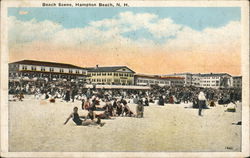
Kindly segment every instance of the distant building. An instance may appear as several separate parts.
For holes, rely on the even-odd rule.
[[[154,75],[146,75],[139,74],[135,75],[135,85],[148,86],[154,85],[165,86],[170,86],[171,84],[171,82],[169,80],[161,78],[160,76]]]
[[[231,85],[235,88],[242,88],[242,76],[232,76],[232,81],[233,85]]]
[[[99,67],[97,64],[96,67],[91,67],[87,68],[88,72],[89,79],[90,83],[99,84],[104,84],[121,85],[133,85],[134,83],[134,74],[135,72],[126,66],[119,66],[103,67]]]
[[[192,81],[191,85],[197,87],[201,87],[201,74],[192,74]]]
[[[186,73],[174,73],[176,74],[163,75],[165,76],[182,77],[184,77],[185,82],[184,83],[185,86],[192,86],[206,88],[225,88],[232,87],[231,75],[226,73],[207,73],[203,74],[199,73],[198,74]]]
[[[199,74],[200,76],[200,87],[207,88],[217,88],[215,89],[222,88],[228,88],[232,86],[231,79],[231,75],[230,75],[226,73],[209,73],[205,74]]]
[[[87,70],[83,68],[74,65],[61,63],[51,62],[40,61],[30,60],[24,60],[20,61],[9,63],[9,77],[10,79],[14,79],[19,78],[19,79],[23,78],[28,79],[37,79],[56,80],[61,79],[69,81],[74,80],[85,80],[87,75]]]
[[[136,74],[135,77],[135,85],[149,86],[153,85],[166,86],[183,86],[184,84],[184,78],[182,77],[170,77],[166,76],[152,75],[148,75]]]
[[[187,86],[191,86],[192,84],[192,74],[190,73],[175,73],[173,74],[163,75],[166,76],[172,77],[170,76],[175,77],[183,77],[184,79],[184,85]]]

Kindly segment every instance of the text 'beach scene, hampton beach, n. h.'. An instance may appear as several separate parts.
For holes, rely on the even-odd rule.
[[[33,7],[29,8],[8,8],[9,77],[8,81],[9,119],[9,151],[14,152],[28,152],[32,151],[43,152],[49,151],[60,152],[72,152],[145,151],[149,152],[210,151],[224,152],[241,151],[242,95],[241,50],[241,11],[239,7],[150,7],[74,8]]]

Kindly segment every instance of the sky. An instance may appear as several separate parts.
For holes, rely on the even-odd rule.
[[[225,72],[235,75],[241,75],[241,52],[241,25],[240,8],[234,7],[152,7],[118,8],[112,8],[8,8],[8,22],[9,58],[10,62],[27,59],[67,63],[85,67],[89,67],[97,65],[102,66],[125,65],[132,69],[137,73],[156,74],[163,74],[183,72],[203,73],[218,72]]]

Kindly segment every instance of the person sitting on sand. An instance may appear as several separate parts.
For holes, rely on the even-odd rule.
[[[89,112],[86,118],[85,119],[85,120],[80,119],[80,117],[78,113],[78,108],[76,107],[73,108],[73,113],[71,113],[69,117],[68,117],[64,123],[64,125],[66,125],[68,121],[72,118],[72,120],[73,120],[75,124],[79,126],[80,125],[86,126],[91,125],[98,125],[103,126],[104,124],[105,123],[101,123],[101,119],[99,118],[97,118],[97,121],[94,121],[95,115],[93,112],[94,111]],[[86,120],[89,118],[92,120],[90,121]],[[83,118],[82,116],[81,118]]]
[[[109,116],[113,116],[114,114],[114,110],[112,104],[109,99],[106,99],[105,104],[106,105],[102,108],[109,113]]]
[[[117,107],[117,99],[115,97],[114,99],[112,107],[113,105],[113,109],[116,109]]]
[[[117,116],[120,116],[122,114],[123,110],[123,109],[122,105],[120,101],[118,101],[117,104],[116,112]]]
[[[88,97],[87,99],[84,103],[84,107],[83,105],[84,110],[89,110],[89,109],[91,105]]]
[[[135,116],[133,112],[132,112],[127,104],[124,104],[123,111],[122,110],[122,115],[123,117],[125,112],[125,116],[132,117],[134,117]]]
[[[99,114],[95,114],[96,118],[105,119],[111,119],[111,118],[108,111],[104,111],[104,112]]]
[[[22,98],[23,100],[24,96],[22,92],[19,94],[19,99],[18,97],[19,101],[23,101]]]

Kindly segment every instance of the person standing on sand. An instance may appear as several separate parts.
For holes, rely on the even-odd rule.
[[[137,105],[136,108],[136,115],[138,118],[142,118],[143,116],[144,111],[144,107],[142,101],[143,100],[139,100]]]
[[[203,106],[205,106],[206,102],[206,98],[204,92],[202,91],[201,90],[198,96],[199,104],[199,110],[198,115],[201,116],[203,116],[201,114]]]
[[[65,101],[68,102],[70,101],[70,89],[67,89],[65,96]]]

